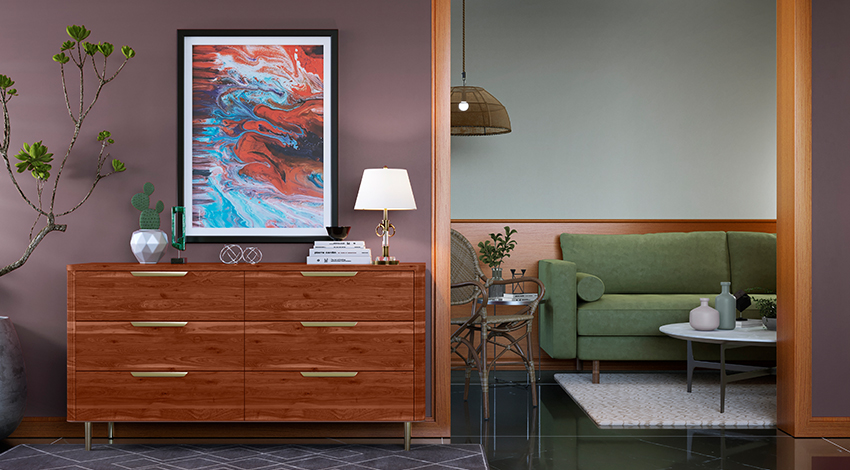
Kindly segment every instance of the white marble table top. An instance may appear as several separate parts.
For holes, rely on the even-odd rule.
[[[776,331],[768,330],[762,326],[738,328],[730,330],[719,330],[702,331],[693,329],[688,323],[677,323],[660,326],[659,330],[663,333],[674,338],[693,341],[708,343],[741,342],[752,343],[776,343]]]

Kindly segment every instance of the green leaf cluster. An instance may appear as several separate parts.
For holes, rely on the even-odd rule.
[[[760,298],[755,300],[756,305],[763,317],[772,318],[776,318],[777,314],[776,300],[772,298]]]
[[[4,75],[0,74],[0,89],[4,90],[8,95],[16,95],[17,91],[16,89],[10,87],[14,85],[15,82],[9,77]]]
[[[479,259],[493,269],[501,266],[502,261],[510,256],[510,252],[515,248],[517,242],[510,237],[518,231],[508,226],[504,226],[505,234],[500,234],[489,233],[491,239],[484,242],[479,242],[478,245],[480,252]]]
[[[91,31],[86,29],[85,26],[70,25],[65,29],[70,37],[78,42],[79,42],[87,38],[91,33]]]
[[[16,163],[17,172],[21,173],[30,169],[34,178],[40,180],[47,180],[50,176],[50,171],[53,166],[49,164],[53,159],[53,153],[48,153],[46,146],[42,145],[42,141],[31,144],[24,143],[22,150],[15,156],[20,162]]]
[[[119,160],[117,159],[113,159],[112,162],[112,166],[114,171],[117,172],[122,172],[126,170],[125,164]]]
[[[98,136],[97,140],[102,142],[104,140],[108,142],[108,144],[113,144],[114,140],[110,138],[112,134],[108,131],[104,130],[99,133]]]

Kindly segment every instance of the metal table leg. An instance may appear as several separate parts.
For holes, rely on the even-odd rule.
[[[412,422],[404,422],[404,451],[410,451],[411,440]]]
[[[85,451],[91,451],[92,443],[92,422],[84,422],[85,446]]]

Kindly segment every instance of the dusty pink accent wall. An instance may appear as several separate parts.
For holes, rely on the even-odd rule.
[[[815,0],[812,4],[812,416],[850,417],[850,377],[848,335],[850,328],[846,294],[850,288],[850,278],[847,273],[850,262],[850,212],[847,208],[850,199],[850,94],[850,3],[843,0]]]
[[[167,208],[177,204],[176,157],[176,29],[339,29],[339,223],[354,226],[349,239],[365,240],[374,253],[380,250],[380,241],[373,233],[381,214],[369,211],[352,211],[362,169],[383,166],[408,168],[419,210],[392,212],[391,219],[400,231],[391,243],[393,254],[407,261],[430,262],[430,0],[314,0],[306,1],[256,0],[229,1],[211,0],[45,0],[5,2],[0,17],[0,73],[13,77],[20,96],[11,102],[13,152],[23,143],[41,140],[60,156],[74,128],[65,110],[57,65],[50,58],[68,38],[63,29],[70,24],[83,24],[93,32],[88,41],[131,45],[138,53],[117,80],[107,87],[89,119],[61,182],[58,207],[72,207],[86,192],[93,172],[97,132],[108,128],[117,140],[110,153],[126,163],[128,172],[102,181],[87,205],[60,222],[68,223],[68,232],[50,234],[23,268],[0,278],[0,314],[12,317],[23,345],[30,388],[26,416],[64,416],[66,396],[66,264],[89,262],[135,262],[128,245],[130,233],[138,227],[138,215],[128,200],[149,180],[156,185],[155,199],[162,199]],[[23,253],[34,214],[19,197],[3,170],[0,175],[0,266],[16,260]],[[261,245],[265,262],[304,262],[308,244]],[[185,255],[192,261],[217,262],[220,244],[190,246]],[[34,178],[24,173],[18,179],[34,195]],[[171,248],[164,259],[175,255]]]

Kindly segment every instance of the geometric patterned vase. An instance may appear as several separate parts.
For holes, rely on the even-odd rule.
[[[133,232],[131,238],[130,245],[134,255],[141,264],[156,264],[160,259],[164,253],[169,243],[168,236],[162,230],[154,229],[144,229]]]

